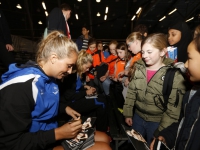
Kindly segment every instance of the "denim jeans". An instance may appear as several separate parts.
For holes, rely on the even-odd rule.
[[[154,136],[153,137],[154,132],[158,127],[159,126],[159,122],[154,122],[146,121],[137,114],[135,113],[133,117],[133,123],[132,128],[141,134],[146,140],[149,145],[150,145],[152,141]]]
[[[113,82],[110,80],[111,79],[107,77],[106,80],[103,81],[102,84],[103,89],[105,94],[108,95],[109,95],[110,88],[110,84]]]

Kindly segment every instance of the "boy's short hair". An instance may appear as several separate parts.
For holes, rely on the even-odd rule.
[[[60,9],[65,11],[72,10],[70,6],[68,4],[64,3],[60,5]]]
[[[88,42],[88,47],[93,44],[97,44],[97,42],[95,38],[90,38]]]
[[[96,42],[98,46],[98,44],[101,44],[103,45],[103,42],[99,40]]]
[[[89,30],[89,26],[85,25],[83,25],[82,28],[86,28],[84,29]]]

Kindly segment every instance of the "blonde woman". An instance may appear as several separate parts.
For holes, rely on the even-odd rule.
[[[2,83],[0,86],[0,98],[1,96],[0,106],[4,109],[0,109],[0,150],[6,150],[10,149],[17,150],[29,150],[33,149],[37,150],[46,149],[63,150],[63,146],[55,146],[56,141],[75,137],[81,129],[81,120],[71,123],[67,123],[60,127],[59,128],[55,119],[58,113],[59,103],[59,90],[55,79],[60,79],[72,72],[72,68],[76,61],[78,56],[76,44],[61,33],[57,31],[52,31],[46,38],[41,41],[36,57],[36,63],[30,62],[24,65],[18,66],[15,64],[11,64],[9,71],[2,75]],[[69,107],[65,107],[64,112],[76,119],[80,114]],[[108,145],[103,143],[107,150],[109,149]],[[95,143],[94,147],[99,145]]]
[[[93,87],[86,85],[86,72],[88,71],[92,64],[93,60],[92,55],[88,53],[84,50],[82,50],[78,55],[78,57],[76,65],[76,70],[77,72],[72,74],[68,76],[64,79],[63,83],[61,83],[60,88],[62,90],[61,95],[61,103],[63,103],[77,111],[83,115],[86,116],[93,114],[97,117],[95,124],[97,130],[102,131],[107,131],[107,121],[106,100],[104,96],[100,94],[96,95],[96,89]]]

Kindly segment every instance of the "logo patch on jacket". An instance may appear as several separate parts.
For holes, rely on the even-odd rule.
[[[54,89],[53,94],[55,94],[56,95],[59,91],[57,87],[55,85],[53,88],[53,91]]]
[[[165,76],[163,76],[162,75],[161,80],[164,81]]]

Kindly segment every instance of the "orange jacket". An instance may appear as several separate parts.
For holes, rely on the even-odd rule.
[[[93,59],[93,63],[91,67],[94,68],[92,67],[96,67],[96,66],[101,64],[101,62],[105,62],[105,60],[104,55],[102,51],[101,50],[100,55],[99,57],[99,53],[96,52],[99,50],[95,49],[96,50],[92,51],[89,49],[87,49],[86,52],[92,55]],[[94,79],[94,75],[90,73],[88,73],[88,75],[90,79]],[[100,57],[101,55],[101,59],[100,61]]]
[[[115,68],[114,73],[114,77],[117,78],[118,78],[119,73],[124,71],[125,67],[125,61],[120,59],[118,59],[115,64],[115,66],[114,70]]]
[[[142,58],[142,54],[139,52],[138,54],[134,55],[131,59],[130,67],[132,67],[136,61],[137,61]]]
[[[107,62],[109,66],[108,65],[109,75],[113,75],[114,74],[114,70],[115,62],[117,61],[117,57],[119,56],[116,55],[112,55],[112,54],[105,59],[106,64]]]

